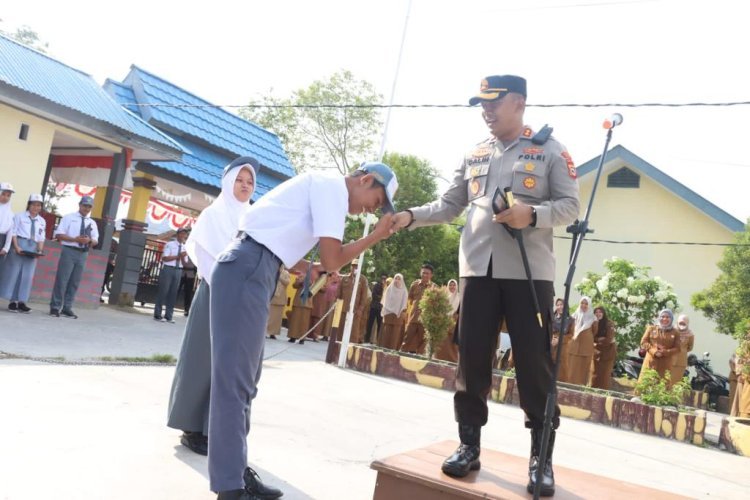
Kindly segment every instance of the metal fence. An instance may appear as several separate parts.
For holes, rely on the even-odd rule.
[[[157,240],[153,240],[147,239],[145,245],[139,279],[139,284],[150,285],[158,285],[162,252],[161,246]]]

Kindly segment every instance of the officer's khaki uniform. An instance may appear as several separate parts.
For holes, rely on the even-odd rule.
[[[295,281],[294,286],[296,291],[290,316],[287,336],[291,339],[299,339],[307,332],[311,325],[310,321],[313,303],[312,298],[309,296],[303,305],[301,297],[304,281],[301,277]]]
[[[280,330],[282,323],[283,311],[287,302],[287,287],[291,280],[290,273],[285,269],[281,269],[274,293],[270,303],[270,308],[268,321],[266,330],[266,334],[275,336],[280,334]]]
[[[350,341],[352,343],[361,343],[363,339],[359,336],[362,331],[359,325],[363,321],[364,311],[364,305],[366,301],[368,291],[366,278],[360,274],[360,279],[354,306],[354,313]],[[348,312],[352,295],[354,282],[354,276],[351,274],[342,276],[339,285],[337,298],[343,300],[343,308],[337,332],[337,337],[340,342],[342,338],[345,323],[346,313]]]
[[[549,324],[553,306],[553,282],[555,275],[555,262],[552,245],[553,227],[572,223],[579,214],[578,187],[575,168],[565,148],[553,138],[540,146],[531,142],[533,132],[527,127],[517,140],[505,145],[493,138],[478,145],[468,153],[455,173],[451,186],[439,200],[411,210],[414,217],[413,227],[450,222],[468,206],[467,220],[462,232],[459,256],[462,296],[459,321],[459,359],[454,402],[457,421],[470,425],[483,425],[487,419],[487,398],[491,386],[493,347],[497,337],[497,325],[506,320],[513,347],[521,405],[527,416],[527,427],[539,428],[543,426],[545,401],[552,377]],[[517,243],[502,226],[494,222],[491,204],[495,188],[511,187],[517,200],[535,206],[537,213],[537,226],[523,229],[524,240],[545,327],[539,327]]]
[[[682,379],[687,366],[687,357],[689,352],[693,350],[695,336],[689,328],[680,333],[680,351],[673,358],[674,361],[671,370],[671,380],[673,383]]]
[[[598,320],[596,323],[594,342],[594,355],[591,376],[591,386],[594,388],[609,390],[611,385],[612,372],[617,355],[617,344],[615,338],[615,333],[613,321],[608,321],[606,328]]]
[[[664,377],[665,373],[670,370],[673,364],[673,358],[680,352],[680,336],[676,327],[666,331],[655,325],[650,325],[646,330],[641,340],[640,344],[641,348],[647,350],[640,374],[639,381],[641,380],[647,368],[658,371],[660,377]],[[654,356],[657,351],[657,346],[662,348],[663,356],[659,358]]]
[[[400,351],[423,354],[427,344],[425,330],[420,318],[421,314],[421,310],[419,303],[426,289],[435,287],[431,281],[424,285],[421,280],[416,280],[411,285],[409,289],[408,300],[408,310],[409,312],[406,324],[406,329],[402,346]]]

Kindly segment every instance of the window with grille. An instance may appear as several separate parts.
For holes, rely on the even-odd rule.
[[[607,187],[612,188],[639,188],[640,182],[640,177],[638,174],[626,167],[622,167],[608,176]]]

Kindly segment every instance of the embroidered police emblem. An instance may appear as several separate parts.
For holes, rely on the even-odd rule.
[[[535,167],[536,166],[532,163],[530,162],[525,164],[525,171],[530,172],[534,171]]]
[[[470,190],[471,188],[472,195],[476,195],[479,192],[480,188],[480,184],[478,180],[473,180],[470,185]]]
[[[530,190],[534,188],[536,185],[536,179],[533,177],[526,177],[523,181],[523,186]]]

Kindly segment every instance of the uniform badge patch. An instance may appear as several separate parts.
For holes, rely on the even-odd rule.
[[[534,188],[536,185],[536,179],[533,177],[526,177],[523,181],[523,186],[530,190]]]
[[[492,153],[492,148],[488,146],[482,146],[473,151],[472,156],[476,158],[488,156]]]
[[[531,137],[533,132],[532,131],[530,128],[526,127],[527,128],[524,128],[522,135],[523,137],[527,138]]]
[[[470,188],[472,195],[476,195],[479,192],[480,188],[480,184],[478,180],[472,180],[471,185],[470,183]]]
[[[479,175],[480,169],[477,167],[472,167],[470,171],[470,175],[471,177],[475,177]]]
[[[536,166],[532,163],[530,162],[525,164],[525,171],[530,172],[534,171],[535,167]]]
[[[566,161],[566,165],[567,165],[569,176],[574,179],[577,178],[577,172],[573,161],[571,156],[566,150],[561,153],[562,158]]]
[[[538,155],[543,154],[544,150],[543,148],[534,147],[530,147],[528,148],[524,148],[523,150],[523,154],[528,155]]]

